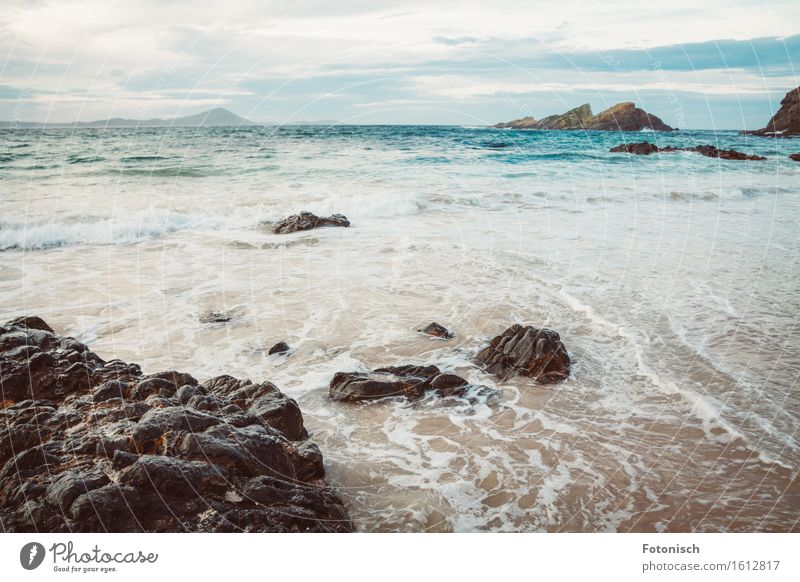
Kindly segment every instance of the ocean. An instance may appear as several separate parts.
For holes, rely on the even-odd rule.
[[[796,386],[800,372],[800,165],[786,156],[800,150],[800,142],[707,131],[648,133],[525,131],[433,126],[246,127],[242,128],[0,130],[0,316],[4,321],[25,313],[42,316],[58,333],[78,337],[104,358],[138,362],[146,373],[177,368],[201,379],[224,373],[273,383],[300,403],[310,433],[325,457],[328,482],[340,492],[359,531],[797,531],[800,527],[800,395]],[[434,364],[498,391],[494,396],[344,403],[327,398],[333,374],[407,363]],[[514,322],[558,330],[573,362],[571,378],[558,385],[539,385],[520,377],[500,382],[472,364],[472,355]],[[723,161],[688,152],[648,156],[610,154],[612,145],[643,140],[676,147],[709,144],[767,156],[767,161]],[[353,226],[274,236],[268,224],[302,210],[346,214]],[[446,342],[416,332],[434,320],[457,334]],[[266,354],[280,340],[294,349],[288,356]],[[208,312],[226,312],[229,322],[202,323]]]

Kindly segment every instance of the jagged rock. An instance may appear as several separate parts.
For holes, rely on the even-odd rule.
[[[280,354],[286,353],[291,350],[290,346],[285,342],[281,341],[270,348],[267,355]]]
[[[530,377],[540,383],[554,383],[566,379],[570,372],[570,358],[557,332],[549,329],[542,329],[514,324],[500,335],[491,340],[490,345],[478,353],[475,358],[488,372],[504,380],[516,374]]]
[[[6,532],[102,532],[253,531],[268,532],[353,530],[340,498],[325,485],[322,453],[308,438],[298,405],[273,385],[221,376],[200,384],[192,375],[172,370],[144,376],[138,366],[115,360],[106,362],[74,339],[60,337],[41,319],[28,317],[0,326],[0,386],[3,402],[0,411],[0,523]]]
[[[800,86],[789,91],[780,102],[781,107],[779,109],[764,128],[752,131],[743,131],[742,133],[759,136],[772,137],[791,137],[800,135]]]
[[[276,234],[286,234],[301,231],[330,226],[335,227],[350,227],[350,222],[346,217],[340,214],[335,214],[329,217],[319,217],[308,211],[303,211],[296,215],[292,215],[280,221],[273,226],[273,232]]]
[[[768,158],[756,155],[750,155],[734,150],[722,150],[710,145],[701,145],[690,148],[681,148],[685,151],[695,151],[707,157],[720,158],[720,159],[745,161],[747,160],[758,161],[762,161]]]
[[[417,330],[428,335],[444,339],[451,339],[455,336],[453,333],[443,326],[435,322],[432,322],[425,327]]]
[[[647,142],[637,142],[633,143],[622,144],[614,147],[609,150],[612,153],[628,153],[638,155],[649,155],[655,153],[671,153],[680,151],[695,152],[707,157],[718,158],[727,160],[748,161],[762,161],[768,159],[762,156],[745,154],[734,150],[723,150],[711,145],[702,145],[690,147],[682,147],[668,146],[660,147],[654,144]]]
[[[350,401],[368,400],[389,397],[404,397],[410,399],[418,399],[431,390],[443,396],[462,396],[469,384],[466,380],[456,375],[443,373],[435,366],[418,366],[406,365],[375,369],[370,373],[348,372],[339,372],[332,378],[329,388],[329,395],[333,400]]]
[[[575,108],[563,114],[552,115],[539,120],[529,116],[516,120],[495,125],[496,128],[554,130],[582,130],[609,131],[639,131],[645,129],[650,129],[656,131],[674,131],[671,127],[667,125],[659,118],[635,106],[634,102],[623,102],[615,105],[593,116],[590,104],[585,104]]]

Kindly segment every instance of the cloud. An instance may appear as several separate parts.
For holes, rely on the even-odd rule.
[[[489,5],[479,0],[408,0],[274,1],[134,3],[116,0],[66,0],[62,2],[5,2],[0,17],[0,118],[9,117],[20,99],[27,100],[26,116],[64,121],[141,114],[172,117],[181,109],[193,113],[213,102],[255,119],[278,120],[301,113],[326,118],[371,115],[388,122],[413,119],[415,106],[421,111],[420,120],[432,121],[430,107],[462,107],[465,115],[500,119],[515,112],[508,98],[537,100],[541,107],[574,104],[588,96],[596,102],[647,95],[676,95],[693,108],[699,95],[735,103],[742,98],[760,100],[761,115],[767,117],[776,97],[798,81],[792,57],[800,53],[800,17],[794,0],[773,0],[768,4],[730,0],[657,0],[645,3],[628,0],[607,0],[601,3],[498,0]],[[456,119],[448,112],[441,120]]]

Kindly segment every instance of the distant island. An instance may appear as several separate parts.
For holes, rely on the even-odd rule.
[[[494,128],[500,128],[534,130],[588,130],[611,131],[639,131],[645,129],[650,129],[656,131],[673,131],[674,129],[666,124],[659,118],[635,106],[634,102],[622,102],[594,116],[590,104],[584,104],[563,114],[552,115],[539,120],[529,116],[508,122],[495,124]]]
[[[215,108],[198,114],[168,119],[155,118],[143,120],[120,118],[115,118],[86,122],[58,123],[30,122],[0,122],[0,128],[40,128],[44,127],[83,128],[130,127],[232,127],[260,125],[239,116],[224,108]]]

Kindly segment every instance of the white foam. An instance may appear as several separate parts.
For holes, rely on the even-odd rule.
[[[177,231],[193,229],[207,228],[219,225],[219,221],[213,217],[183,214],[161,209],[153,209],[117,216],[83,217],[33,224],[7,223],[0,226],[0,250],[17,249],[32,250],[80,244],[96,244],[105,245],[137,242]]]

